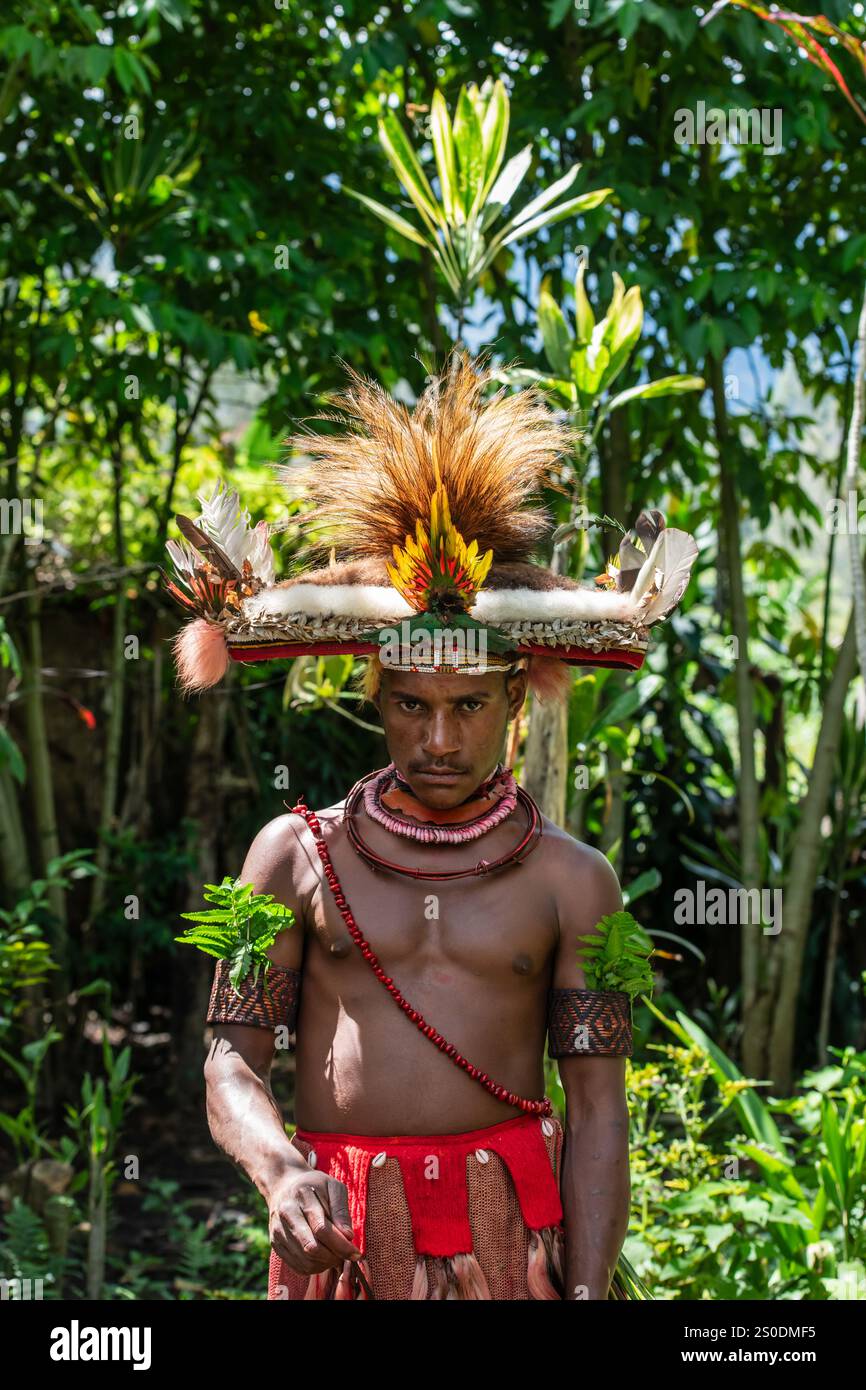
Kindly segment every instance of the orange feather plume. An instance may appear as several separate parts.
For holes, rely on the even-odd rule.
[[[418,519],[427,525],[440,484],[446,490],[453,528],[482,554],[491,549],[496,562],[524,560],[548,533],[551,523],[546,509],[531,500],[558,459],[573,445],[573,428],[553,414],[534,387],[509,394],[504,387],[485,399],[492,371],[455,348],[440,376],[432,378],[411,411],[376,384],[347,366],[350,385],[333,400],[339,411],[314,418],[341,424],[338,434],[296,433],[285,442],[307,461],[277,465],[278,476],[291,498],[306,497],[315,509],[285,523],[302,525],[305,537],[320,532],[307,548],[322,553],[336,547],[346,559],[389,557],[417,532]]]

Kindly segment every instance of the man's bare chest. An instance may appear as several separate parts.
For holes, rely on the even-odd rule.
[[[331,858],[357,927],[388,972],[424,971],[441,980],[470,974],[491,982],[538,979],[548,969],[557,944],[558,930],[553,896],[545,887],[542,862],[517,864],[497,873],[443,882],[405,878],[385,870],[372,870],[347,846],[337,846]],[[330,965],[341,975],[355,969],[368,970],[323,875],[305,915],[306,939],[322,965]]]

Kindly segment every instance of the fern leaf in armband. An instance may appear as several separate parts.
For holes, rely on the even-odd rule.
[[[578,954],[588,990],[618,990],[627,994],[631,1004],[639,993],[651,996],[653,989],[653,973],[649,962],[653,951],[652,941],[630,912],[623,910],[601,917],[594,931],[579,938]]]
[[[239,994],[241,983],[251,971],[255,984],[263,974],[265,991],[268,992],[267,977],[271,963],[267,952],[280,932],[294,925],[294,912],[284,904],[275,901],[272,894],[255,894],[252,886],[226,876],[220,884],[205,884],[203,890],[204,899],[218,905],[203,911],[181,913],[181,917],[196,924],[174,939],[180,943],[195,946],[210,956],[229,961],[229,977],[233,989]]]

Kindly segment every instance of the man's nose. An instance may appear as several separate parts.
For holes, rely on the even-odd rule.
[[[426,727],[423,745],[424,751],[427,756],[439,758],[455,753],[460,747],[459,725],[457,720],[450,711],[441,711],[432,715]]]

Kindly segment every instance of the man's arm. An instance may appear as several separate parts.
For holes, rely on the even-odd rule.
[[[625,1057],[601,1056],[586,1052],[557,1059],[566,1101],[566,1120],[561,1187],[566,1237],[565,1298],[607,1299],[610,1285],[628,1227],[630,1202],[628,1126],[629,1120],[625,1089]],[[578,937],[591,933],[603,916],[623,909],[619,880],[604,855],[590,847],[574,842],[569,848],[570,866],[565,870],[558,894],[560,935],[551,985],[558,989],[586,989],[586,980],[578,962]]]
[[[223,1023],[214,1025],[213,1042],[204,1068],[208,1123],[216,1145],[243,1169],[268,1202],[270,1238],[274,1249],[295,1271],[312,1275],[358,1254],[353,1239],[345,1185],[313,1169],[290,1142],[269,1080],[276,1042],[273,1027]],[[263,828],[251,845],[239,877],[243,883],[252,883],[255,893],[269,893],[295,913],[294,925],[279,933],[268,953],[275,965],[300,972],[303,964],[303,909],[316,885],[316,878],[291,816],[280,816]]]

